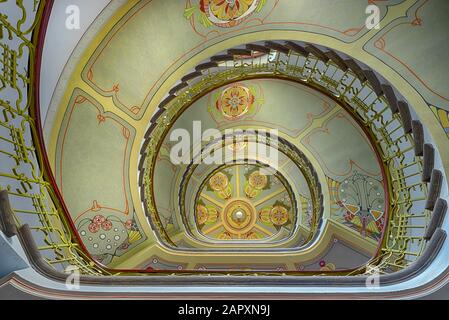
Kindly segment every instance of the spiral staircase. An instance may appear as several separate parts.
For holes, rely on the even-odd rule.
[[[313,8],[307,2],[247,1],[226,21],[216,1],[182,1],[181,14],[174,3],[163,5],[161,1],[110,1],[88,28],[67,61],[48,105],[42,105],[42,90],[51,61],[45,56],[56,14],[64,5],[50,0],[29,2],[11,1],[1,4],[0,33],[2,56],[0,134],[0,171],[1,281],[4,289],[46,298],[209,297],[374,298],[416,298],[444,291],[449,273],[446,212],[448,193],[447,175],[449,143],[440,112],[423,98],[425,89],[414,85],[412,77],[364,51],[371,39],[395,23],[396,19],[418,19],[427,1],[393,1],[381,4],[381,30],[349,29],[334,38],[331,27],[317,33],[302,26],[270,22],[273,15]],[[170,24],[183,23],[205,41],[191,49],[195,40],[172,38]],[[153,38],[149,34],[157,11],[178,15]],[[181,138],[187,138],[190,143],[183,161],[173,162],[173,152]],[[170,65],[158,80],[151,70],[164,64]],[[170,52],[179,46],[187,52],[174,62]],[[231,155],[219,163],[204,160],[223,154]],[[316,3],[324,12],[343,9]],[[441,61],[434,61],[435,74]]]

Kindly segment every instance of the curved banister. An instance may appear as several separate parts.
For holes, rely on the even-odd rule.
[[[17,235],[17,230],[16,225],[14,219],[14,214],[9,201],[8,193],[5,189],[0,192],[0,228],[7,237],[12,237]]]
[[[265,43],[265,47],[271,49],[271,50],[275,50],[281,52],[285,54],[288,54],[290,50],[286,47],[281,44],[271,41],[266,41]]]
[[[348,66],[345,62],[339,55],[339,54],[334,51],[329,49],[329,50],[325,52],[325,55],[337,65],[341,70],[346,72],[349,67]]]
[[[210,58],[211,61],[214,62],[232,61],[234,60],[234,55],[230,54],[224,54],[222,55],[217,55]]]
[[[188,81],[198,77],[203,75],[202,74],[200,71],[195,71],[191,73],[186,75],[187,76],[182,77],[181,80],[183,82],[188,82]]]
[[[399,113],[401,117],[402,123],[404,128],[404,132],[408,134],[412,132],[412,118],[411,116],[409,107],[407,103],[403,101],[398,101],[398,105],[397,103]]]
[[[424,131],[422,123],[418,120],[413,120],[412,123],[412,133],[414,138],[415,144],[414,151],[416,156],[423,156],[424,136]]]
[[[347,58],[343,60],[348,67],[348,68],[352,70],[355,74],[361,83],[363,83],[366,81],[366,77],[361,67],[360,66],[354,59],[350,58]]]
[[[416,203],[429,199],[426,189],[427,179],[421,179],[417,182],[412,177],[421,176],[425,178],[428,171],[433,169],[433,158],[430,144],[424,148],[425,139],[423,126],[420,121],[413,119],[407,102],[398,100],[392,86],[387,83],[382,83],[376,73],[366,67],[361,68],[357,62],[350,58],[344,58],[345,68],[341,68],[345,76],[352,74],[360,81],[361,88],[367,88],[367,84],[376,93],[387,102],[385,108],[379,111],[373,109],[365,110],[355,106],[360,111],[354,111],[355,116],[366,115],[369,110],[376,113],[372,119],[362,120],[370,130],[378,130],[377,140],[385,154],[384,161],[388,167],[394,164],[396,160],[400,169],[396,169],[398,176],[392,180],[395,184],[397,191],[393,193],[404,200],[396,199],[397,204],[405,210],[405,204],[411,201]],[[285,41],[282,46],[278,42],[268,41],[265,45],[255,44],[246,44],[245,48],[264,53],[275,53],[282,47],[281,53],[273,63],[275,76],[285,77],[288,73],[289,66],[282,59],[289,59],[291,54],[297,54],[309,61],[315,58],[320,61],[327,61],[327,68],[333,64],[335,69],[342,65],[337,52],[329,50],[325,52],[310,44],[303,45],[292,41]],[[201,70],[203,77],[198,76],[199,80],[184,87],[185,91],[170,91],[177,96],[169,103],[158,106],[165,111],[170,110],[169,114],[173,114],[173,106],[182,104],[181,100],[191,101],[199,90],[195,87],[207,82],[222,71],[234,78],[229,72],[233,69],[242,70],[242,74],[251,75],[251,65],[257,63],[249,60],[241,64],[236,60],[232,66],[225,63],[221,64],[217,63],[223,55],[218,54],[212,58],[213,62],[203,62],[194,70]],[[146,133],[145,150],[140,151],[142,155],[148,155],[148,140],[154,140],[153,134],[157,127],[160,116],[164,115],[168,120],[170,116],[163,112],[157,112],[157,117],[153,117],[149,128]],[[430,196],[434,198],[439,196],[441,190],[435,189],[435,183],[429,183],[433,188]],[[399,251],[395,249],[392,251],[386,250],[381,256],[395,257]],[[418,168],[423,172],[409,173],[403,173],[403,169],[413,167]],[[417,197],[413,200],[408,200],[416,190],[420,190],[424,198]],[[309,75],[302,81],[314,81],[311,77],[313,69],[308,69]],[[256,69],[266,75],[269,70],[257,65]],[[414,218],[415,214],[404,212],[405,220]],[[138,168],[141,176],[143,171],[142,158]],[[421,241],[421,249],[416,254],[416,258],[420,255],[425,245]],[[389,265],[400,269],[404,267],[393,263]],[[229,49],[227,54],[241,52],[237,51]],[[388,108],[391,112],[391,118],[386,117]],[[430,217],[429,213],[415,216]],[[403,141],[408,142],[409,146],[403,145]],[[268,66],[269,62],[264,62],[264,67]],[[426,157],[422,158],[426,147]],[[413,150],[413,157],[408,151]],[[206,86],[203,92],[209,91]],[[376,128],[379,124],[384,127]],[[290,50],[287,55],[286,48]],[[405,224],[404,228],[410,227]],[[350,89],[346,88],[345,93]],[[425,226],[421,229],[425,231]],[[332,95],[336,95],[335,91]]]
[[[429,183],[431,179],[431,175],[434,168],[435,160],[435,150],[432,144],[426,143],[425,143],[423,147],[423,164],[422,181]]]
[[[371,85],[376,95],[379,96],[383,95],[383,91],[380,80],[379,79],[375,73],[375,72],[369,69],[365,69],[364,71],[363,69],[364,74],[367,79],[367,80]]]
[[[304,57],[307,57],[309,53],[306,51],[304,47],[297,43],[290,41],[285,41],[284,44],[285,46],[291,50],[291,51]]]
[[[308,44],[305,46],[305,50],[316,57],[323,62],[326,63],[330,60],[328,56],[326,56],[324,52],[319,49],[314,45],[310,44]]]
[[[267,54],[271,52],[271,49],[268,48],[264,46],[256,44],[246,44],[245,48],[253,51],[262,52]]]
[[[337,276],[315,277],[281,276],[250,277],[240,276],[215,276],[209,275],[184,277],[180,276],[158,276],[146,277],[124,276],[91,276],[81,275],[80,280],[81,284],[90,284],[101,285],[105,284],[116,285],[142,286],[173,285],[199,285],[214,284],[241,285],[246,282],[252,285],[302,285],[325,286],[339,286],[343,285],[358,286],[366,285],[369,276]],[[393,274],[379,276],[379,285],[390,285],[405,281],[421,273],[431,263],[438,253],[446,237],[446,232],[439,228],[441,224],[447,209],[447,201],[438,198],[426,236],[430,241],[424,253],[409,267]],[[35,270],[43,275],[56,281],[63,282],[67,280],[68,275],[53,269],[42,256],[33,236],[30,227],[26,224],[19,228],[18,234],[27,256]],[[14,221],[13,212],[9,205],[8,194],[3,190],[0,194],[0,207],[7,209],[1,211],[1,217],[3,221]]]
[[[394,114],[398,112],[398,102],[395,92],[394,94],[394,90],[390,85],[384,84],[382,84],[382,90],[387,100],[392,113]]]
[[[218,67],[218,63],[217,62],[209,61],[211,62],[207,62],[197,65],[194,69],[198,71],[210,69],[211,68]]]
[[[427,200],[425,206],[425,208],[429,210],[433,210],[436,202],[438,198],[440,195],[441,190],[443,181],[443,176],[441,171],[433,168],[432,172],[429,187],[428,195]]]
[[[258,44],[247,44],[245,49],[265,53],[278,53],[273,51],[279,51],[287,58],[293,52],[316,63],[314,67],[306,66],[309,72],[303,81],[311,81],[312,74],[319,71],[317,67],[318,60],[328,65],[332,64],[344,71],[345,76],[358,78],[361,87],[370,86],[378,95],[382,94],[388,101],[392,112],[391,121],[399,120],[411,126],[412,136],[409,127],[397,127],[404,131],[404,136],[414,149],[416,156],[425,158],[410,160],[405,166],[424,165],[426,177],[423,170],[423,182],[430,182],[426,207],[433,210],[431,223],[426,231],[425,239],[430,239],[425,250],[419,253],[419,257],[406,268],[380,278],[386,283],[393,283],[399,279],[407,279],[423,271],[433,260],[447,235],[439,228],[448,205],[437,200],[441,191],[442,173],[434,168],[434,153],[433,148],[426,147],[423,126],[418,120],[412,120],[408,107],[402,106],[402,113],[393,89],[390,85],[381,83],[374,71],[362,69],[358,63],[351,58],[342,58],[332,50],[324,51],[311,44],[302,45],[296,42],[286,41],[281,44],[271,41],[265,43],[265,46]],[[36,184],[44,190],[30,198],[40,206],[47,205],[54,209],[51,213],[44,211],[33,212],[37,218],[47,218],[49,214],[54,214],[61,219],[59,228],[69,235],[68,239],[63,239],[64,243],[52,243],[48,246],[60,250],[67,247],[68,251],[59,251],[74,263],[78,261],[82,273],[98,274],[102,276],[82,276],[81,281],[98,284],[115,283],[146,285],[189,284],[215,284],[258,285],[277,284],[290,285],[294,284],[341,285],[350,284],[363,285],[368,276],[328,277],[269,276],[265,277],[227,276],[198,276],[180,277],[167,275],[150,277],[120,276],[108,276],[108,272],[101,270],[89,256],[82,244],[77,242],[72,225],[66,222],[71,218],[64,205],[53,207],[57,201],[57,186],[44,174],[44,179]],[[30,226],[24,223],[17,232],[16,226],[23,223],[18,218],[19,210],[12,210],[7,194],[24,198],[28,195],[22,190],[17,191],[5,190],[0,193],[0,219],[3,232],[10,237],[18,234],[33,266],[40,272],[50,278],[63,281],[67,275],[56,270],[47,257],[42,256],[43,249],[36,244],[37,237],[31,231],[47,233],[43,226]],[[198,78],[216,68],[221,68],[219,62],[234,61],[234,54],[249,53],[240,49],[227,54],[213,56],[211,60],[198,65],[193,72],[183,77],[177,87],[170,89],[171,94],[161,102],[149,129],[145,135],[148,139],[156,126],[156,119],[163,115],[167,108],[181,97],[179,90],[190,88]],[[34,128],[34,122],[29,117],[27,108],[15,110],[13,106],[9,106],[4,114],[23,117],[25,123],[32,127],[34,142],[38,148],[28,150],[26,145],[20,145],[28,152],[33,152],[37,159],[42,160],[43,140],[41,136],[40,128]],[[385,156],[385,163],[392,165],[392,160],[400,157],[404,158],[405,151],[396,144],[396,150]],[[383,120],[384,111],[377,113],[377,119],[368,119],[365,123],[373,128],[377,120]],[[278,56],[276,73],[282,73],[289,65],[280,60]],[[385,143],[393,139],[387,133],[379,132],[379,143]],[[404,177],[394,177],[406,186],[400,190],[409,190],[415,187],[407,185]],[[30,104],[39,102],[34,100],[33,89],[30,85],[29,95]],[[36,82],[38,87],[38,79],[33,78],[35,70],[27,70],[30,74],[30,83]],[[25,159],[28,165],[38,168],[42,163],[33,164],[29,159]],[[23,183],[22,188],[26,189],[23,177],[16,176],[18,183]],[[35,67],[33,57],[30,57],[30,66]],[[290,66],[294,72],[298,72],[298,66]],[[354,112],[364,112],[360,108],[354,107]],[[144,148],[148,147],[149,139],[144,142]],[[38,117],[39,112],[38,108],[33,115]],[[43,241],[56,241],[45,237]],[[431,171],[430,180],[427,179],[429,170]],[[393,254],[388,251],[381,256]],[[37,32],[35,42],[40,36]],[[37,126],[40,127],[40,121],[36,121]],[[39,219],[34,222],[39,224]]]
[[[230,55],[237,55],[246,56],[250,56],[252,52],[250,51],[252,50],[238,48],[235,48],[227,50],[227,53]]]
[[[189,274],[189,276],[175,275],[154,275],[146,277],[138,276],[100,276],[80,275],[80,284],[91,285],[150,286],[160,286],[175,285],[180,286],[215,285],[240,286],[244,285],[259,286],[290,286],[294,285],[309,286],[320,286],[331,287],[340,286],[365,287],[370,279],[370,275],[360,276],[326,276],[320,277],[277,275],[267,275],[263,277],[223,275],[215,275],[204,273],[200,275]],[[395,273],[384,275],[379,275],[379,286],[391,285],[403,282],[409,280],[423,272],[432,262],[439,252],[446,238],[446,232],[438,227],[433,234],[425,251],[412,265],[407,268]],[[58,271],[50,267],[40,253],[31,232],[30,227],[26,224],[19,228],[19,236],[28,258],[36,271],[50,279],[61,282],[66,282],[69,275]]]
[[[439,198],[436,203],[432,213],[431,219],[426,231],[424,238],[428,240],[432,237],[434,233],[437,228],[441,227],[447,211],[448,205],[446,200]]]

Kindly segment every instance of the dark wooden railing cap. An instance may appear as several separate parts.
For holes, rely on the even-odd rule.
[[[354,72],[357,77],[362,83],[366,81],[366,77],[362,69],[355,60],[354,60],[350,58],[347,58],[343,60],[348,67],[350,69]]]
[[[268,54],[272,51],[268,48],[264,46],[255,44],[247,44],[246,47],[248,49],[254,51],[262,52]]]
[[[386,84],[382,84],[382,90],[386,99],[389,105],[390,109],[393,114],[397,113],[399,111],[398,106],[398,101],[394,92],[394,90],[391,86]]]
[[[344,61],[335,51],[330,50],[325,52],[325,55],[333,61],[338,67],[344,71],[345,71],[349,68],[348,67]]]
[[[285,54],[288,55],[290,50],[286,47],[279,43],[278,43],[271,41],[266,41],[265,44],[265,46],[273,50],[276,50]]]
[[[196,66],[195,69],[195,70],[199,71],[216,67],[218,66],[218,63],[214,61],[210,61],[210,62],[203,63]]]
[[[239,55],[250,56],[252,55],[252,51],[248,49],[238,48],[232,48],[234,49],[230,49],[226,52],[231,55]]]
[[[305,57],[307,57],[309,54],[302,45],[296,43],[291,41],[285,41],[284,44],[284,46],[293,51]]]
[[[325,63],[327,63],[330,59],[324,52],[313,45],[309,44],[305,46],[305,50],[312,54],[320,60],[321,60]]]

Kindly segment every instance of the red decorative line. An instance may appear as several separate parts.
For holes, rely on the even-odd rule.
[[[381,51],[387,55],[391,58],[395,60],[403,66],[427,89],[432,93],[440,98],[445,101],[449,102],[449,98],[446,97],[432,89],[429,84],[422,79],[415,70],[406,63],[385,49],[386,47],[386,42],[385,38],[387,34],[397,27],[404,24],[408,25],[417,26],[422,26],[422,19],[418,15],[418,11],[423,8],[425,4],[427,4],[429,0],[424,1],[416,10],[414,15],[415,19],[410,22],[406,22],[400,23],[396,25],[383,34],[379,39],[375,41],[374,45],[377,49]]]
[[[217,39],[218,37],[225,36],[245,30],[252,29],[260,25],[254,26],[247,26],[221,33],[217,31],[213,31],[219,33],[215,36],[208,39],[207,38],[212,31],[208,33],[205,36],[200,34],[194,29],[197,34],[206,39],[197,45],[183,54],[168,66],[165,70],[153,84],[145,96],[144,101],[148,99],[149,95],[156,85],[168,71],[171,68],[183,58],[209,41]],[[265,20],[272,12],[278,4],[280,0],[276,0],[275,4],[268,14],[262,19],[262,25],[303,25],[322,28],[336,32],[345,35],[355,36],[363,30],[365,26],[363,26],[356,28],[352,28],[345,30],[341,30],[327,26],[313,23],[299,22],[265,22]],[[90,80],[92,84],[105,93],[113,91],[114,90],[101,88],[93,79],[93,69],[100,56],[109,45],[114,37],[118,34],[121,29],[148,4],[140,8],[134,13],[119,27],[115,31],[108,40],[95,58],[90,67],[88,73],[92,73],[92,80]],[[124,104],[118,97],[117,92],[114,92],[114,98],[124,107],[128,110],[133,109]],[[194,22],[190,21],[190,25],[194,28]],[[247,24],[253,20],[248,20],[245,25],[249,25]],[[194,19],[192,15],[190,20]],[[190,0],[187,1],[191,4]]]

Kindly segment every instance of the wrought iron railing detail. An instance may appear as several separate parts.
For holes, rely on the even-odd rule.
[[[275,77],[299,81],[327,93],[340,101],[368,130],[379,149],[384,164],[389,174],[390,215],[385,238],[380,255],[371,263],[383,272],[392,272],[403,268],[418,258],[425,248],[424,234],[430,215],[424,204],[427,197],[427,186],[420,179],[423,165],[421,154],[416,152],[415,133],[404,129],[404,117],[392,107],[384,89],[382,95],[377,95],[378,88],[367,80],[360,70],[352,68],[345,69],[338,60],[326,59],[319,52],[299,46],[294,50],[271,50],[268,55],[255,52],[250,57],[235,55],[229,60],[214,59],[208,66],[197,67],[196,76],[186,78],[187,87],[174,91],[160,106],[165,110],[158,119],[153,119],[156,125],[152,131],[152,135],[145,151],[149,156],[146,168],[152,169],[152,155],[156,154],[158,137],[162,136],[174,117],[195,98],[210,89],[234,81],[256,77]],[[118,272],[107,270],[94,262],[76,236],[71,221],[60,200],[44,163],[45,154],[39,140],[39,129],[36,125],[36,105],[34,87],[36,76],[35,62],[37,51],[38,36],[46,1],[2,0],[0,6],[0,109],[0,190],[7,190],[14,212],[14,218],[17,226],[29,224],[40,252],[50,266],[59,271],[64,271],[67,266],[76,266],[82,274],[95,275],[119,274]],[[145,186],[152,186],[151,175],[145,175]],[[151,192],[146,190],[146,201],[152,201]],[[359,273],[369,273],[370,268],[365,268]],[[150,209],[150,214],[157,214]]]
[[[154,165],[154,157],[158,151],[158,144],[179,114],[201,95],[225,84],[252,78],[273,77],[300,82],[325,93],[340,102],[366,130],[378,150],[385,170],[388,174],[389,208],[390,215],[383,243],[378,256],[370,262],[370,266],[366,266],[350,274],[369,272],[374,268],[382,273],[394,272],[407,266],[418,258],[425,248],[424,234],[430,217],[430,211],[425,209],[424,205],[427,197],[427,184],[421,180],[423,165],[422,154],[416,153],[415,138],[411,128],[411,119],[407,104],[392,97],[390,85],[381,85],[376,75],[370,70],[364,71],[352,59],[348,65],[356,64],[360,71],[342,64],[343,59],[338,60],[322,57],[334,51],[322,52],[317,57],[317,48],[311,50],[298,44],[292,43],[305,50],[271,50],[264,53],[253,50],[251,56],[232,55],[233,50],[228,50],[228,54],[219,54],[200,64],[191,76],[187,76],[171,90],[169,96],[162,101],[159,107],[158,117],[152,120],[152,124],[146,135],[149,138],[142,153],[147,156],[146,164],[141,171],[145,196],[144,203],[147,207],[147,213],[157,226],[158,217],[152,194],[152,169]],[[402,110],[397,107],[397,103],[403,103]],[[159,225],[159,229],[162,234],[164,229]]]
[[[182,177],[178,196],[179,206],[179,211],[186,229],[190,229],[194,229],[193,223],[186,217],[186,191],[188,183],[197,167],[200,160],[203,157],[211,150],[218,150],[227,146],[235,142],[235,139],[242,142],[249,143],[262,143],[277,149],[291,160],[303,174],[311,191],[311,205],[310,228],[307,235],[304,239],[303,244],[308,242],[317,234],[319,223],[322,218],[323,209],[322,196],[322,187],[318,180],[318,176],[310,162],[302,152],[291,143],[280,137],[270,136],[266,136],[256,130],[244,133],[243,132],[227,136],[225,135],[209,142],[200,150],[196,156],[193,156]],[[234,163],[248,163],[248,159],[235,159]],[[269,164],[265,163],[261,160],[256,162],[262,166],[269,168]],[[228,162],[226,165],[218,166],[213,172],[220,170],[224,167],[230,165]],[[202,189],[209,179],[205,178],[198,190]],[[293,192],[288,185],[289,193],[293,199],[294,197]],[[192,230],[186,230],[187,232],[192,233]],[[297,233],[292,233],[293,238]],[[250,162],[255,159],[249,159]],[[289,184],[285,181],[285,185]]]
[[[1,1],[0,28],[0,180],[0,190],[7,190],[17,226],[28,224],[33,232],[33,236],[44,259],[56,270],[63,272],[69,267],[78,269],[81,273],[95,275],[108,273],[102,267],[95,264],[75,237],[68,220],[58,201],[54,188],[46,176],[42,158],[42,150],[38,143],[35,113],[35,100],[34,83],[36,75],[35,64],[39,29],[46,1],[17,1]]]

